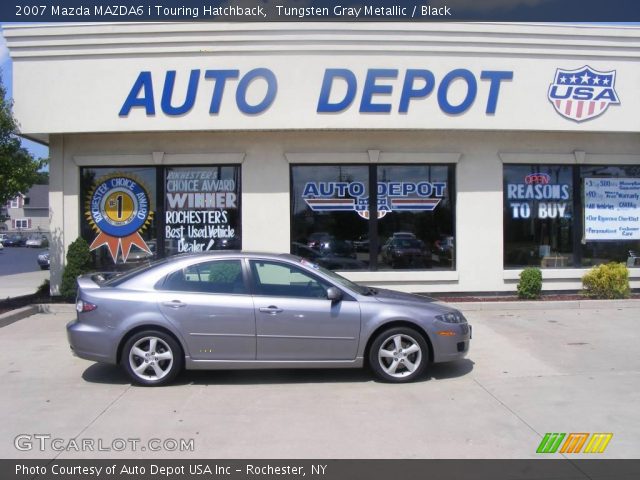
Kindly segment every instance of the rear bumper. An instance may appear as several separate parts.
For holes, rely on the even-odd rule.
[[[66,328],[68,341],[74,355],[87,360],[105,363],[116,364],[116,352],[111,348],[110,333],[101,328],[74,320],[67,324]]]

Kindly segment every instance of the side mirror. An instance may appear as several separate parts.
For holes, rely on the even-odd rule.
[[[336,287],[331,287],[327,289],[327,299],[331,300],[333,303],[341,301],[343,297],[342,291]]]

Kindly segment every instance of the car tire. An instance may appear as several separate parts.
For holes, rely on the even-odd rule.
[[[369,351],[369,365],[378,378],[388,383],[407,383],[415,380],[423,374],[427,366],[429,357],[429,347],[423,335],[410,327],[396,327],[381,332],[374,340]]]
[[[49,268],[48,266],[42,265],[40,267],[41,270],[48,270]]]
[[[160,331],[152,330],[146,330],[133,334],[126,342],[122,351],[121,364],[134,383],[145,386],[158,386],[165,385],[171,382],[183,368],[184,356],[181,347],[172,336]]]

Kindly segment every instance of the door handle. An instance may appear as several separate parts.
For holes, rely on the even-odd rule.
[[[259,308],[259,311],[263,313],[267,313],[273,315],[280,313],[284,310],[275,306],[270,306],[268,307],[263,307]]]
[[[175,309],[183,307],[184,307],[188,304],[182,302],[178,300],[172,300],[174,301],[167,302],[163,302],[162,304],[167,307],[169,307]]]

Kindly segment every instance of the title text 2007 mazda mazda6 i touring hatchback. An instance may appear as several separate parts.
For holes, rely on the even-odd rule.
[[[367,362],[378,377],[388,382],[408,382],[420,377],[429,362],[445,362],[462,358],[468,353],[471,330],[464,316],[458,311],[426,297],[357,285],[334,273],[293,255],[257,254],[226,252],[170,257],[106,281],[100,281],[98,274],[78,278],[77,319],[67,325],[68,338],[74,354],[89,360],[122,365],[134,382],[144,385],[161,385],[170,382],[183,368],[196,369],[303,368],[361,367]]]

